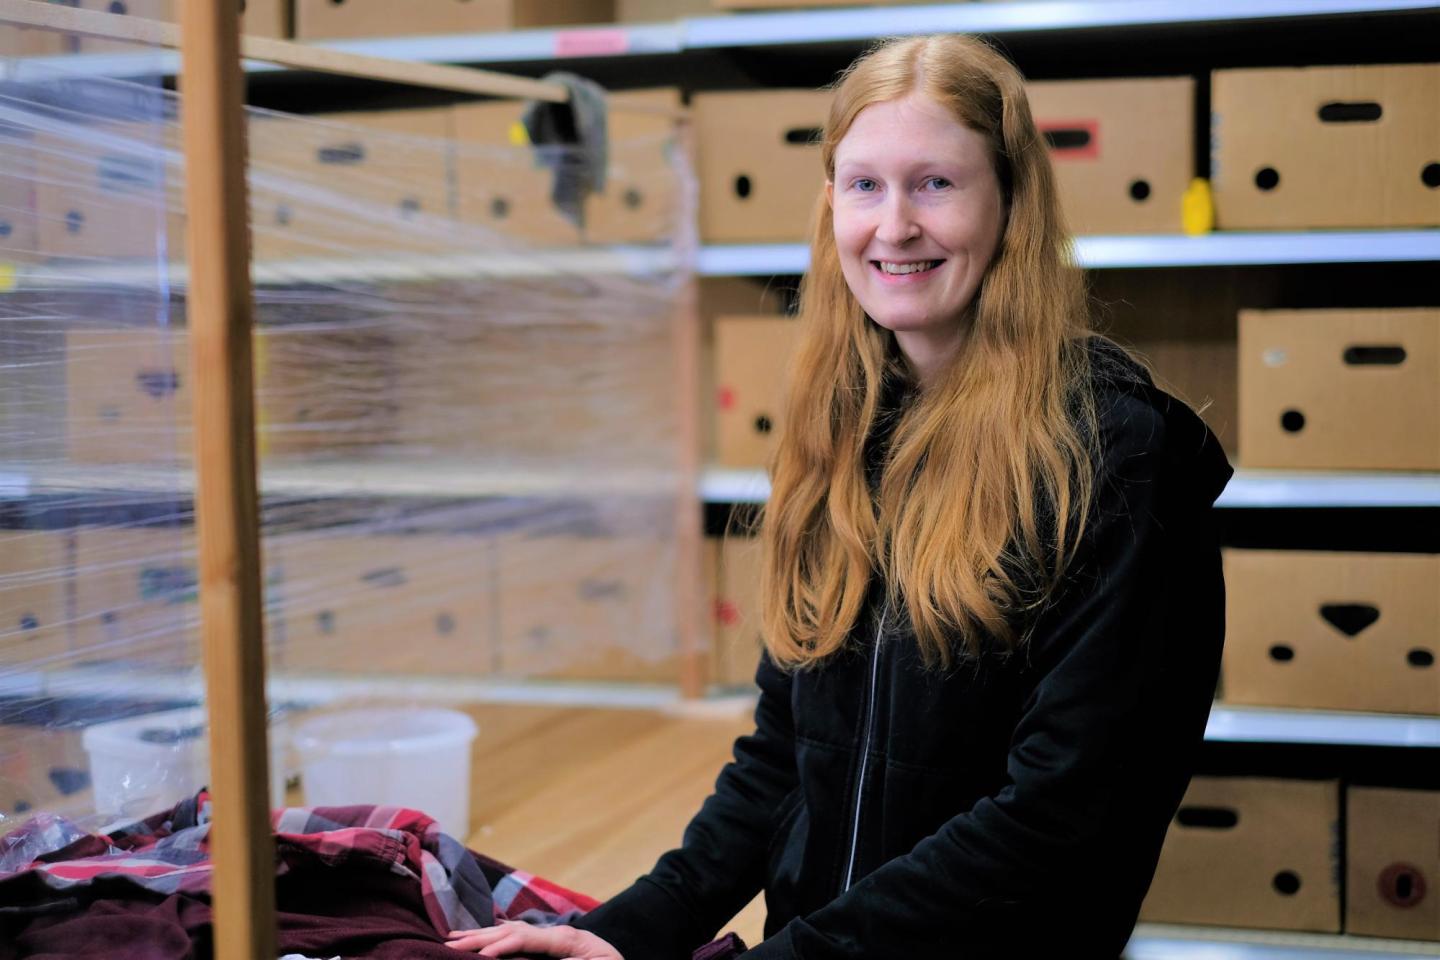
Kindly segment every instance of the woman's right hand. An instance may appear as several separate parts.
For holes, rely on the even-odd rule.
[[[596,935],[567,926],[540,927],[519,921],[503,921],[495,926],[477,929],[451,932],[446,945],[457,950],[475,951],[486,957],[502,957],[520,953],[541,954],[571,960],[625,960],[618,950]]]

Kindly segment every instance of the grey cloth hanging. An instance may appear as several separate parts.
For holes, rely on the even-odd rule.
[[[536,165],[553,169],[552,201],[559,211],[578,227],[584,228],[584,201],[589,194],[604,191],[608,161],[608,132],[606,95],[604,89],[592,81],[568,72],[553,72],[543,77],[542,81],[562,84],[570,91],[570,99],[564,103],[533,101],[527,106],[522,119],[535,152]]]

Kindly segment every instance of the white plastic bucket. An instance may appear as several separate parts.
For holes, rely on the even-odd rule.
[[[189,708],[151,714],[93,725],[84,730],[81,741],[88,755],[96,813],[136,819],[161,811],[208,785],[209,779],[209,748],[204,708]],[[273,808],[284,805],[286,773],[283,751],[285,739],[283,726],[277,725],[270,728],[270,802]]]
[[[477,733],[476,723],[466,714],[451,710],[427,708],[377,708],[333,713],[306,719],[297,725],[293,742],[299,760],[306,802],[310,806],[337,806],[365,804],[402,806],[422,811],[437,821],[441,829],[464,842],[469,832],[470,745]]]

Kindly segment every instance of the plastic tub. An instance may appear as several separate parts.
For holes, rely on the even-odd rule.
[[[81,740],[88,755],[96,813],[137,819],[164,810],[209,784],[209,748],[204,708],[189,708],[133,717],[86,727]],[[273,808],[284,805],[286,773],[283,751],[285,740],[283,724],[270,728],[270,802]]]
[[[306,800],[309,806],[337,806],[369,804],[407,807],[425,812],[439,823],[441,830],[464,841],[469,831],[470,746],[478,730],[468,715],[453,710],[418,708],[378,708],[332,713],[307,719],[297,725],[293,742],[299,761]]]

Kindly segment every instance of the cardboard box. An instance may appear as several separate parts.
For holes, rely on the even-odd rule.
[[[1264,779],[1198,777],[1193,780],[1170,827],[1155,876],[1140,913],[1141,921],[1326,932],[1339,932],[1341,917],[1340,880],[1339,788],[1337,782]]]
[[[457,251],[450,194],[450,169],[453,131],[450,108],[421,109],[320,115],[303,120],[268,116],[257,117],[250,123],[252,239],[256,259],[265,260],[312,257],[331,258],[382,251],[401,254]]]
[[[458,218],[466,230],[483,236],[489,229],[496,232],[495,244],[513,239],[544,246],[579,244],[579,228],[560,213],[550,198],[555,176],[551,170],[538,166],[521,124],[524,105],[516,102],[466,103],[453,108],[456,145],[456,181]]]
[[[47,256],[67,258],[140,258],[164,261],[181,258],[185,242],[184,203],[177,128],[171,119],[156,118],[152,121],[104,123],[88,128],[72,125],[66,135],[39,133],[33,141],[35,166],[47,175],[35,180],[34,191],[37,222],[36,252]]]
[[[1194,79],[1187,77],[1039,82],[1027,84],[1027,93],[1037,128],[1046,137],[1068,226],[1076,234],[1181,233],[1181,198],[1194,174]]]
[[[33,144],[33,133],[23,127],[0,124],[0,262],[12,262],[33,259],[36,253],[36,216],[34,202],[35,186]]]
[[[678,640],[674,633],[674,542],[635,535],[593,536],[529,536],[514,534],[500,538],[498,554],[499,664],[505,675],[576,680],[675,682],[678,676]]]
[[[674,21],[679,18],[707,16],[715,14],[717,4],[712,0],[616,0],[615,21],[622,23],[646,23]]]
[[[65,534],[51,531],[12,530],[0,532],[0,649],[3,661],[9,667],[33,670],[51,669],[60,664],[70,653],[70,640],[66,607],[66,591],[69,578],[68,544]]]
[[[700,234],[704,242],[807,242],[811,220],[823,191],[824,177],[818,140],[828,112],[831,95],[825,91],[802,91],[699,93],[692,100],[698,142],[696,163],[700,182]]]
[[[783,407],[789,365],[798,339],[798,321],[784,317],[721,317],[716,320],[715,347],[716,389],[714,402],[718,464],[729,467],[760,467],[766,465],[774,451],[783,417]]]
[[[482,676],[492,672],[493,544],[489,539],[473,535],[409,534],[357,535],[341,531],[316,531],[273,538],[267,543],[283,594],[283,631],[270,646],[275,669],[348,674],[400,673],[410,675]]]
[[[61,31],[24,27],[5,22],[0,17],[0,58],[9,57],[50,56],[74,53],[79,49],[81,37]],[[59,5],[75,7],[80,5],[79,0],[46,0]]]
[[[244,0],[241,30],[244,35],[284,39],[290,36],[289,12],[289,0]],[[176,0],[78,0],[81,8],[97,12],[133,16],[145,19],[172,22],[177,22]],[[140,52],[147,48],[142,45],[121,41],[87,37],[80,37],[78,46],[81,52]]]
[[[1440,715],[1440,591],[1440,555],[1337,553],[1231,549],[1224,554],[1227,595],[1227,634],[1223,664],[1224,700],[1238,704]]]
[[[1440,309],[1396,309],[1285,311],[1241,311],[1239,323],[1240,460],[1246,467],[1440,470],[1440,430],[1434,415],[1440,408]]]
[[[713,607],[715,644],[711,661],[711,673],[715,684],[724,687],[753,687],[762,645],[760,625],[759,590],[760,540],[740,535],[731,534],[714,542],[717,563],[715,597]]]
[[[193,528],[179,526],[164,528],[89,527],[75,531],[75,587],[74,658],[80,662],[114,662],[173,668],[198,666],[201,661],[199,641],[200,618],[197,556]]]
[[[262,457],[311,453],[354,454],[397,440],[400,427],[393,377],[391,335],[375,331],[318,330],[277,327],[257,330],[254,344],[257,450]],[[67,449],[70,460],[87,463],[188,463],[192,456],[190,347],[183,331],[140,328],[125,330],[76,330],[66,336]]]
[[[1212,74],[1212,179],[1218,226],[1228,229],[1433,226],[1440,223],[1440,79],[1440,64],[1221,70]]]
[[[616,108],[640,106],[679,112],[682,108],[680,90],[671,88],[610,94],[608,169],[605,192],[586,198],[584,239],[594,244],[668,242],[679,229],[689,229],[681,223],[679,188],[688,176],[688,166],[682,171],[674,170],[679,149],[679,123],[674,116],[628,112]]]
[[[57,813],[73,817],[92,813],[89,765],[81,740],[83,729],[77,726],[36,726],[19,723],[0,724],[0,831],[8,832],[29,817],[40,812]]]
[[[427,0],[407,5],[402,16],[397,16],[394,4],[386,0],[295,0],[295,34],[298,39],[315,39],[492,32],[509,30],[611,22],[614,14],[614,0]]]
[[[1440,941],[1440,791],[1352,787],[1347,790],[1346,819],[1346,855],[1347,869],[1345,927],[1346,933],[1402,939]]]
[[[746,10],[792,8],[840,7],[849,6],[877,6],[914,3],[914,0],[711,0],[716,8],[727,10]]]

